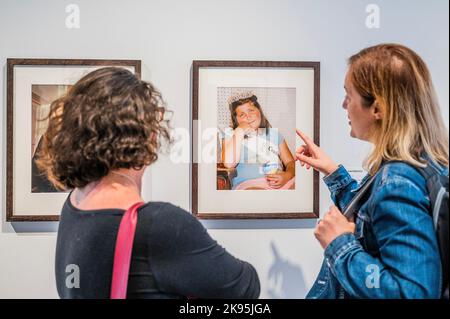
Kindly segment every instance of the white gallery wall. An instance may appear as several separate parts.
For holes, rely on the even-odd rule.
[[[343,95],[343,80],[346,69],[346,58],[364,47],[383,42],[398,42],[411,47],[424,58],[431,70],[447,126],[449,98],[449,4],[447,0],[267,0],[263,1],[255,0],[140,0],[121,1],[55,0],[0,0],[0,123],[1,173],[0,282],[0,298],[58,298],[54,278],[54,257],[57,223],[6,223],[6,58],[63,58],[142,59],[143,79],[152,81],[162,92],[170,108],[174,111],[173,126],[189,128],[191,89],[190,71],[192,60],[202,59],[222,60],[321,61],[321,145],[337,161],[351,168],[359,168],[368,148],[366,144],[350,139],[346,115],[341,106]],[[203,221],[212,236],[237,257],[250,262],[257,268],[261,281],[261,298],[303,298],[319,270],[323,251],[312,234],[317,220],[264,220],[251,221]],[[145,176],[144,197],[148,200],[169,201],[188,210],[190,205],[189,164],[172,164],[166,155],[161,157]],[[77,4],[80,10],[80,28],[66,28],[66,6],[70,4]],[[366,27],[367,7],[375,3],[380,11],[379,29]],[[331,204],[326,188],[321,184],[320,197],[320,210],[322,215]]]

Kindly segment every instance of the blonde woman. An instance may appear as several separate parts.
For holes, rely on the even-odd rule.
[[[365,49],[350,58],[345,83],[346,96],[343,105],[348,114],[351,136],[372,143],[374,147],[365,164],[369,173],[359,186],[350,176],[343,166],[338,165],[306,136],[298,131],[305,144],[298,149],[296,155],[302,166],[312,167],[325,175],[324,180],[330,190],[335,206],[331,207],[317,226],[315,236],[325,250],[325,260],[318,277],[307,297],[312,298],[440,298],[442,282],[442,273],[436,237],[430,212],[430,205],[425,180],[416,168],[432,165],[440,175],[448,175],[448,130],[445,128],[429,72],[423,60],[409,48],[394,44],[384,44]],[[370,189],[359,203],[359,208],[356,219],[349,221],[341,214],[362,184],[376,174]]]

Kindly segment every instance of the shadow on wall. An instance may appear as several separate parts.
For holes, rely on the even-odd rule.
[[[307,292],[304,280],[303,272],[300,266],[296,265],[281,257],[274,243],[271,241],[271,248],[274,256],[274,260],[269,270],[268,276],[269,282],[269,287],[268,292],[269,298],[280,299],[295,299],[304,298]]]

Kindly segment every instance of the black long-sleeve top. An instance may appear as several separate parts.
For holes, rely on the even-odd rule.
[[[208,298],[258,298],[260,291],[260,285],[257,273],[251,265],[234,257],[210,237],[203,225],[191,214],[171,204],[162,202],[149,202],[138,209],[138,219],[133,248],[127,294],[127,298],[183,298],[187,297]],[[80,210],[73,206],[68,198],[63,207],[58,231],[55,267],[57,288],[60,298],[109,298],[111,285],[114,253],[117,233],[124,209]],[[79,273],[79,283],[76,277]]]

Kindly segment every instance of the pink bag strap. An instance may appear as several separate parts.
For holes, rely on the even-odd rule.
[[[131,259],[133,244],[137,221],[137,209],[145,203],[139,202],[131,206],[124,214],[121,220],[116,241],[113,269],[111,292],[110,299],[126,299],[128,280]]]

